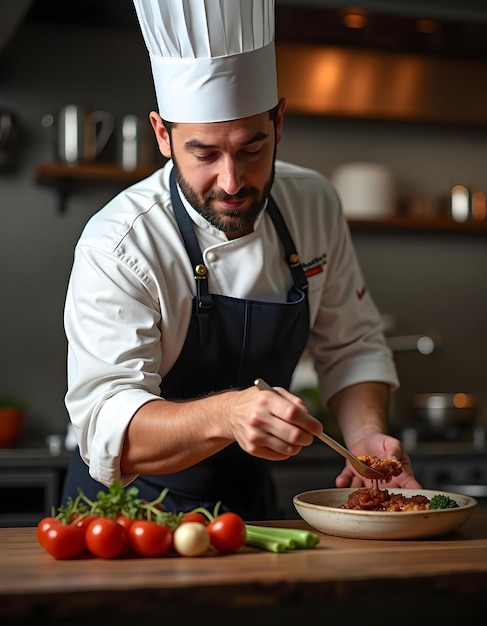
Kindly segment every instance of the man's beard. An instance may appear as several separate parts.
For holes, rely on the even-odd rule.
[[[261,193],[257,189],[250,187],[243,187],[236,195],[230,195],[221,190],[210,190],[203,194],[202,201],[197,193],[183,176],[176,160],[173,155],[174,170],[176,179],[185,197],[194,209],[211,224],[223,232],[228,233],[234,233],[247,228],[255,223],[255,221],[265,205],[273,183],[275,174],[275,154],[274,156],[270,175]],[[217,212],[210,207],[210,200],[224,201],[248,199],[252,199],[250,206],[243,211],[236,209],[221,210]]]

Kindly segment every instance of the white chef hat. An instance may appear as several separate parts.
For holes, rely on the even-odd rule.
[[[274,0],[134,0],[135,9],[149,54],[160,116],[168,121],[194,123],[224,121],[251,116],[272,109],[278,103],[274,35]]]

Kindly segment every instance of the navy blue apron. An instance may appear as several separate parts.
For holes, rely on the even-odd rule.
[[[193,310],[185,343],[178,359],[161,383],[161,397],[170,400],[186,400],[233,388],[241,389],[251,386],[258,376],[275,386],[289,387],[294,369],[305,347],[309,332],[309,311],[306,279],[289,232],[275,202],[269,197],[267,209],[283,244],[283,252],[292,274],[294,283],[284,303],[253,301],[209,293],[206,267],[197,241],[192,222],[182,204],[172,171],[171,178],[171,198],[177,222],[195,273],[196,293]],[[138,487],[140,497],[149,500],[155,499],[166,486],[170,489],[164,500],[165,508],[174,512],[187,511],[201,505],[212,511],[217,501],[221,502],[221,510],[233,510],[247,520],[277,519],[282,516],[277,508],[270,461],[253,457],[233,443],[218,453],[182,471],[164,475],[141,475],[131,484]],[[90,477],[86,465],[75,450],[64,486],[63,503],[68,496],[76,497],[78,485],[91,498],[105,488]]]

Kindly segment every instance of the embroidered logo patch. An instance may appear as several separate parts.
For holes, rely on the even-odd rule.
[[[308,278],[315,275],[320,273],[323,272],[323,268],[322,268],[321,264],[312,267],[304,271],[306,277]]]
[[[323,272],[323,267],[327,262],[327,256],[325,252],[324,254],[319,257],[316,257],[310,261],[302,264],[302,266],[306,277],[308,278]]]

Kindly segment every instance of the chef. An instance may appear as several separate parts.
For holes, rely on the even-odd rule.
[[[79,486],[91,498],[117,480],[138,487],[140,497],[151,500],[168,487],[164,508],[178,512],[222,502],[222,510],[233,510],[248,520],[279,518],[271,471],[272,463],[284,462],[310,444],[323,426],[307,413],[301,400],[288,391],[294,369],[306,349],[315,363],[322,398],[337,419],[347,446],[356,453],[401,459],[405,470],[392,484],[407,488],[419,487],[400,441],[386,434],[389,393],[399,385],[394,365],[383,335],[380,317],[363,279],[336,193],[327,180],[317,172],[276,160],[276,151],[282,135],[285,100],[278,97],[275,65],[273,0],[133,0],[150,59],[158,107],[149,116],[161,154],[169,159],[163,168],[119,194],[89,220],[77,244],[66,297],[65,326],[68,343],[68,385],[66,403],[78,445],[67,475],[63,499],[77,496]],[[336,479],[336,487],[364,485],[362,478],[347,464]],[[285,397],[254,387],[257,376],[278,388]]]

